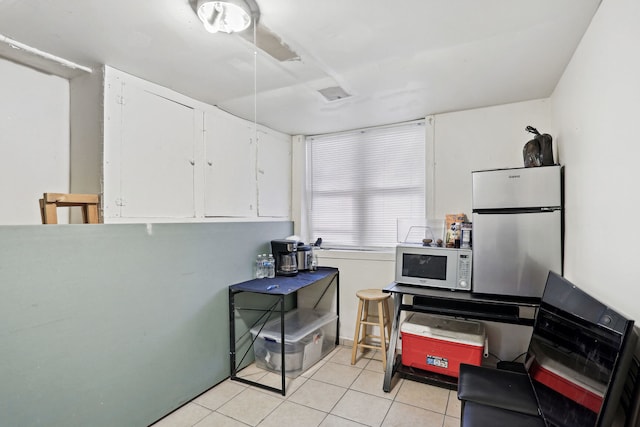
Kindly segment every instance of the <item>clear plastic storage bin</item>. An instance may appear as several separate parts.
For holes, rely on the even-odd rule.
[[[285,374],[290,377],[296,377],[312,366],[328,353],[335,348],[337,322],[338,316],[334,313],[301,308],[285,313]],[[256,365],[261,368],[277,372],[282,372],[281,343],[281,322],[279,317],[266,323],[260,332],[260,324],[251,329],[252,335],[255,339],[254,346]]]

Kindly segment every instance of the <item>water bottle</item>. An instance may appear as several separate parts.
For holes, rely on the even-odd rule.
[[[261,257],[261,262],[262,260],[261,266],[262,264],[262,278],[267,278],[268,276],[268,258],[267,254],[262,254]]]
[[[316,271],[318,267],[318,263],[316,247],[312,245],[310,253],[311,260],[310,263],[310,270],[312,271]]]
[[[263,254],[259,254],[256,259],[255,266],[255,274],[256,278],[261,279],[265,277],[265,255]]]
[[[276,274],[275,269],[275,259],[272,254],[269,254],[267,260],[267,266],[266,277],[271,278],[275,278]]]
[[[263,254],[261,255],[262,259],[262,270],[263,278],[267,278],[269,273],[269,261],[268,256],[267,254]]]

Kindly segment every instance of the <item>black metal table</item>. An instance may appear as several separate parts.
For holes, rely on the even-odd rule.
[[[326,285],[312,308],[316,308],[333,283],[336,285],[336,313],[338,317],[336,324],[336,345],[339,344],[339,270],[331,267],[319,267],[316,271],[299,272],[296,276],[287,277],[283,276],[277,276],[271,279],[254,279],[229,286],[230,353],[231,379],[272,391],[279,392],[284,396],[286,392],[285,357],[285,297],[295,293],[304,288],[321,282],[326,279]],[[238,363],[236,359],[236,336],[235,313],[241,310],[263,311],[263,314],[253,326],[262,322],[261,330],[274,312],[280,311],[281,337],[281,363],[282,383],[280,389],[237,376],[238,370]],[[277,302],[266,308],[236,307],[235,296],[244,292],[276,296]],[[249,347],[242,357],[239,363],[243,361],[251,347]],[[252,346],[257,336],[252,339]]]
[[[399,371],[404,377],[453,389],[457,388],[457,378],[403,366],[399,354],[396,358],[396,347],[398,338],[400,313],[404,311],[418,312],[497,322],[532,326],[539,306],[539,299],[520,299],[508,296],[494,295],[489,296],[465,292],[414,286],[393,282],[382,291],[392,294],[394,305],[394,314],[383,386],[383,390],[388,393],[391,389],[391,382],[394,374]],[[412,303],[404,303],[404,296],[412,297]]]

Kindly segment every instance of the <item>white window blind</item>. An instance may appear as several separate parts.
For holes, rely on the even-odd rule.
[[[367,129],[336,134],[315,136],[307,138],[309,158],[308,170],[310,223],[313,238],[321,237],[325,248],[377,248],[394,246],[397,241],[397,218],[425,217],[425,131],[424,120],[399,125]]]

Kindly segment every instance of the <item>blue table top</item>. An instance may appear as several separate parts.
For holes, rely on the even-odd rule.
[[[317,271],[308,271],[300,272],[295,276],[277,276],[274,278],[255,279],[235,284],[229,287],[232,292],[250,292],[277,295],[288,295],[317,281],[338,273],[338,269],[330,267],[318,267]]]

